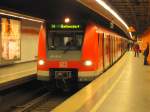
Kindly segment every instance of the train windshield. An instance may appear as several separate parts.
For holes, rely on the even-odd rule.
[[[84,35],[83,31],[77,30],[65,30],[67,31],[63,30],[50,30],[48,33],[48,40],[47,38],[48,44],[48,50],[80,50],[82,46],[83,37]]]

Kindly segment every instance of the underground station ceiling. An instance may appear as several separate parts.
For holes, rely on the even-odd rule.
[[[122,18],[126,21],[129,26],[133,26],[139,35],[140,34],[144,33],[144,32],[150,25],[150,0],[108,0],[106,1],[114,7],[112,8],[115,8],[116,9],[118,14],[121,15]]]
[[[103,0],[106,2],[121,16],[126,22],[129,26],[133,26],[138,33],[139,34],[141,34],[149,27],[150,23],[150,0]],[[1,0],[0,3],[0,7],[1,9],[5,9],[15,11],[33,16],[44,18],[49,16],[48,13],[54,13],[54,11],[51,11],[51,8],[58,4],[58,11],[60,6],[65,8],[65,6],[59,4],[61,4],[60,1],[62,0]],[[65,1],[67,0],[63,0],[63,4]],[[91,0],[86,0],[89,1],[93,1]]]

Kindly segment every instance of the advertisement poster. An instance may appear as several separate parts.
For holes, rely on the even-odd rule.
[[[18,20],[11,19],[5,18],[1,18],[1,35],[2,51],[2,59],[5,60],[19,60],[21,56],[20,51],[21,53],[20,49],[21,45],[20,44],[20,38],[21,26],[21,22]]]

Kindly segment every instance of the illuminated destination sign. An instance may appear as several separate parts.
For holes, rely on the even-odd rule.
[[[69,24],[71,25],[65,24],[51,24],[50,28],[53,29],[80,29],[82,27],[80,25],[76,24]]]

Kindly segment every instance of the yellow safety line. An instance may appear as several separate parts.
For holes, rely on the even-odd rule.
[[[0,77],[0,84],[5,83],[6,81],[15,80],[15,79],[19,79],[19,78],[25,77],[25,76],[28,76],[32,74],[29,74],[28,72],[32,72],[33,75],[33,72],[37,73],[35,72],[36,70],[33,67],[32,69],[29,69],[24,71],[16,72],[11,74],[4,75]],[[20,74],[20,73],[28,73],[28,75],[27,74]],[[17,74],[19,74],[18,76]],[[34,71],[33,70],[34,70]],[[17,75],[17,76],[16,75]]]
[[[33,68],[31,69],[30,69],[18,72],[8,74],[4,75],[1,75],[0,78],[2,78],[8,76],[15,75],[19,73],[27,72],[28,71],[35,70],[37,69]]]

